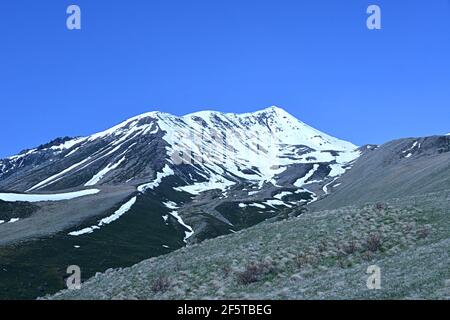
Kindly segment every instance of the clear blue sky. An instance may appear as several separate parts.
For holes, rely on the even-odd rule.
[[[282,107],[303,121],[325,132],[361,145],[367,143],[382,143],[395,138],[448,133],[450,128],[450,2],[446,0],[321,0],[308,1],[258,0],[43,0],[39,1],[9,0],[0,2],[0,157],[8,156],[61,136],[86,135],[109,127],[131,116],[148,111],[159,110],[179,115],[203,109],[236,112],[252,111],[273,105]],[[75,3],[82,8],[82,31],[66,30],[66,7]],[[366,9],[372,3],[382,7],[382,31],[369,31],[366,27]]]

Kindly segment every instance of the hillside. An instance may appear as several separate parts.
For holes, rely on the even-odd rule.
[[[450,243],[450,190],[440,192],[391,200],[387,202],[345,207],[333,210],[307,213],[293,219],[271,223],[263,223],[248,229],[180,249],[167,255],[147,260],[128,268],[112,270],[97,275],[85,283],[80,290],[70,291],[66,290],[47,298],[54,299],[362,299],[450,299],[450,287],[449,251]],[[370,264],[381,267],[382,290],[368,290],[366,286],[367,268]]]

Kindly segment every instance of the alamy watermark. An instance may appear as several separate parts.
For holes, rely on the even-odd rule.
[[[366,12],[369,16],[366,21],[366,25],[369,30],[381,30],[382,26],[381,21],[381,9],[379,5],[371,5],[367,8]],[[81,8],[77,5],[71,5],[67,8],[66,12],[69,16],[67,17],[66,24],[68,30],[81,30]]]
[[[191,165],[214,164],[225,164],[231,161],[244,165],[247,167],[251,166],[256,167],[261,166],[268,167],[268,163],[271,170],[276,170],[282,165],[280,155],[281,142],[273,132],[267,132],[261,133],[248,130],[236,130],[225,127],[219,130],[208,126],[201,120],[194,120],[195,125],[188,128],[181,128],[170,133],[169,139],[173,141],[173,149],[171,155],[171,159],[174,165],[191,164]],[[252,159],[252,163],[246,163],[248,159]]]
[[[81,270],[79,266],[75,265],[72,265],[68,267],[66,272],[70,275],[66,280],[66,285],[69,290],[77,290],[81,289]]]
[[[67,8],[66,12],[69,16],[67,18],[66,22],[66,26],[68,30],[81,30],[81,10],[79,6],[77,5],[71,5]]]
[[[381,10],[380,6],[376,5],[370,5],[367,9],[367,14],[371,15],[367,18],[366,24],[368,29],[371,30],[381,30],[382,26],[381,21]]]
[[[367,268],[367,269],[366,273],[370,275],[367,279],[366,285],[369,290],[380,290],[381,288],[381,268],[376,265],[372,265]]]

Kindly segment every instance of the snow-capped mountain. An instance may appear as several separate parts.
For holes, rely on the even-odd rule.
[[[331,177],[343,171],[343,167],[359,155],[353,144],[331,137],[306,125],[280,108],[272,107],[255,113],[241,114],[227,114],[211,111],[205,111],[179,117],[159,112],[152,112],[133,117],[110,129],[87,137],[57,139],[50,143],[9,158],[0,162],[0,187],[11,190],[27,192],[64,189],[107,184],[139,184],[143,182],[153,183],[159,173],[166,174],[179,165],[190,164],[188,175],[191,181],[204,180],[213,183],[219,175],[225,185],[242,180],[268,182],[292,164],[331,163]]]
[[[68,265],[76,263],[88,277],[111,268],[130,266],[145,259],[165,254],[192,243],[241,230],[264,221],[276,221],[299,215],[306,211],[326,210],[359,203],[382,202],[389,199],[448,190],[450,183],[450,136],[440,136],[400,139],[381,145],[366,145],[358,148],[352,144],[329,136],[309,126],[276,106],[252,113],[234,114],[205,111],[179,117],[162,112],[151,112],[131,118],[107,130],[86,137],[60,138],[0,161],[0,247],[15,245],[7,260],[0,278],[7,287],[10,277],[18,278],[17,292],[22,292],[22,287],[32,288],[27,297],[34,297],[63,288],[63,283],[55,287],[41,283],[60,283]],[[17,267],[34,260],[38,262],[34,264],[32,277]],[[251,237],[245,243],[254,242],[258,248],[258,241]],[[237,243],[235,248],[238,252],[243,243]],[[242,238],[251,233],[242,232]],[[260,238],[274,236],[263,234]],[[320,214],[319,219],[327,223]]]
[[[181,202],[176,202],[168,196],[160,201],[169,211],[169,215],[163,215],[164,222],[170,216],[186,230],[186,237],[208,228],[198,212],[206,212],[220,222],[232,227],[234,217],[228,216],[224,205],[233,206],[238,211],[252,215],[262,213],[254,222],[260,221],[277,214],[279,210],[308,203],[331,191],[339,178],[362,153],[355,145],[332,137],[307,125],[280,108],[271,107],[254,113],[238,114],[204,111],[179,117],[161,112],[150,112],[129,119],[107,130],[86,137],[68,138],[59,138],[49,143],[0,161],[0,190],[9,191],[8,200],[14,192],[23,199],[25,193],[31,196],[40,195],[39,199],[45,199],[45,194],[54,194],[89,190],[93,194],[107,196],[111,193],[118,197],[115,202],[129,204],[131,200],[162,189],[169,190],[171,194],[183,194],[186,198]],[[119,210],[123,214],[133,208],[130,204],[125,210]],[[91,226],[84,229],[89,233],[96,229]],[[189,226],[184,220],[193,222],[194,227]],[[95,216],[103,214],[95,211]]]

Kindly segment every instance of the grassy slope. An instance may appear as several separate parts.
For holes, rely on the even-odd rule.
[[[39,207],[30,203],[24,202],[6,202],[0,200],[0,220],[8,221],[13,218],[18,218],[23,219],[29,217],[33,213],[39,209]]]
[[[383,204],[369,204],[358,207],[346,207],[334,210],[308,213],[290,220],[273,223],[264,223],[231,235],[224,236],[178,250],[167,255],[144,261],[130,268],[121,269],[98,275],[85,283],[80,291],[63,291],[52,297],[59,299],[225,299],[325,299],[386,298],[393,299],[416,298],[450,298],[450,260],[449,256],[450,240],[450,192],[442,192],[420,196],[393,200]],[[381,268],[382,289],[374,291],[366,288],[367,266],[376,264]]]

